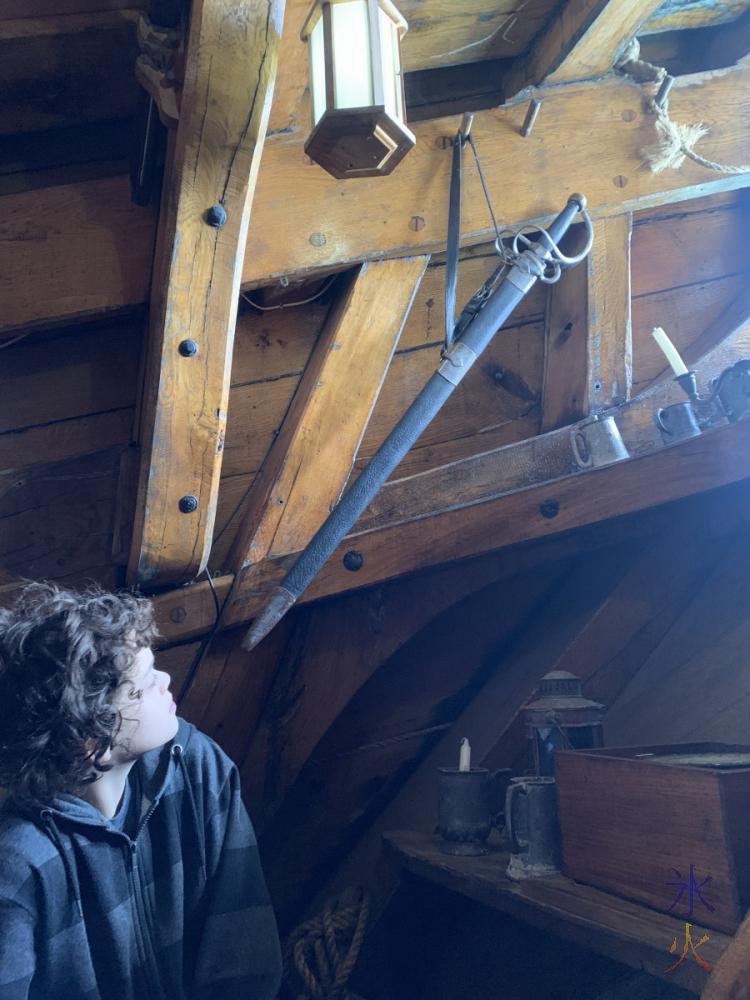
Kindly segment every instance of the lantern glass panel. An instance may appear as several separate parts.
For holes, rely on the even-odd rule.
[[[309,37],[310,73],[313,108],[313,123],[317,124],[326,109],[325,59],[324,44],[324,18],[320,16]]]
[[[373,104],[372,74],[367,0],[345,0],[331,5],[333,48],[335,105],[337,109],[345,108],[365,107]]]
[[[401,108],[399,51],[398,43],[397,26],[381,7],[378,12],[382,62],[384,105],[389,115],[399,121],[403,119]]]

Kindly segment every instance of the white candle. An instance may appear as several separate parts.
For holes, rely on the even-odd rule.
[[[461,738],[460,751],[459,771],[470,771],[471,767],[470,763],[471,751],[469,740],[466,738]]]
[[[665,332],[661,327],[654,327],[652,334],[658,345],[663,352],[673,370],[675,376],[686,374],[688,370],[675,347]]]

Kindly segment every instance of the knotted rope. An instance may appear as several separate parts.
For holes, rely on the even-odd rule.
[[[284,952],[284,968],[286,980],[297,1000],[363,1000],[347,988],[347,982],[355,965],[365,936],[370,908],[370,894],[363,888],[346,889],[340,898],[327,901],[321,915],[302,924],[293,931],[286,944]]]
[[[750,164],[729,165],[710,160],[695,152],[694,145],[710,131],[701,123],[685,125],[673,121],[669,115],[667,97],[660,104],[655,97],[648,100],[648,110],[656,117],[655,126],[659,138],[658,142],[642,150],[642,155],[653,173],[659,173],[669,168],[678,169],[687,158],[708,169],[725,174],[750,173]],[[663,83],[668,75],[666,69],[640,59],[640,45],[637,39],[633,39],[618,62],[616,68],[641,83]]]

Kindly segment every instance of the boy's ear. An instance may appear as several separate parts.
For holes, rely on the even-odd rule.
[[[100,755],[98,763],[101,764],[107,764],[111,762],[112,758],[113,747],[112,744]],[[94,756],[96,751],[96,747],[90,740],[87,744],[88,756],[93,765],[94,762]]]

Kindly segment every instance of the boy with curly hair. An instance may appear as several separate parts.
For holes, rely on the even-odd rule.
[[[156,633],[151,602],[128,593],[70,592],[48,584],[28,585],[11,611],[0,610],[0,783],[9,791],[0,811],[0,1000],[270,1000],[277,995],[281,973],[278,934],[259,860],[254,833],[241,799],[237,767],[211,739],[177,716],[168,674],[156,668],[151,645]]]

